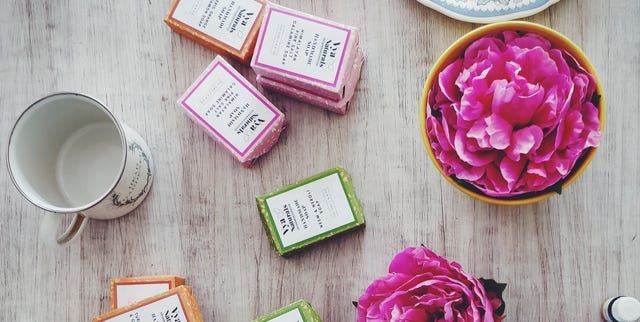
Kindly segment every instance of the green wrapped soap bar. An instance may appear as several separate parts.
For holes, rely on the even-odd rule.
[[[315,312],[309,303],[303,300],[299,300],[285,307],[267,315],[257,319],[252,322],[321,322],[321,320],[317,313]]]
[[[261,217],[271,241],[279,255],[285,256],[312,244],[338,234],[364,225],[364,218],[361,206],[357,198],[350,178],[344,169],[338,167],[326,171],[268,194],[256,198],[258,207]]]

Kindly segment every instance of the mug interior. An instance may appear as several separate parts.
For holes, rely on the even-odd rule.
[[[58,93],[46,97],[32,104],[20,117],[14,127],[9,141],[8,154],[9,171],[16,186],[25,197],[37,206],[49,211],[63,213],[77,212],[89,208],[104,199],[117,183],[123,170],[126,154],[126,143],[121,127],[112,114],[99,102],[87,96],[73,93]]]

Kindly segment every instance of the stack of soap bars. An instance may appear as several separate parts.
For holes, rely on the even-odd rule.
[[[94,318],[92,322],[123,322],[136,321],[143,322],[170,321],[203,322],[199,307],[191,288],[184,285],[184,279],[176,276],[147,276],[145,277],[131,277],[112,279],[110,283],[111,311]]]
[[[173,0],[165,21],[173,30],[228,57],[250,65],[256,73],[256,82],[263,88],[281,93],[339,114],[345,114],[348,110],[359,80],[364,57],[359,41],[359,29],[297,11],[262,0],[220,0],[203,2],[198,0]],[[219,55],[196,80],[178,102],[193,120],[246,167],[250,167],[258,157],[268,152],[275,144],[288,123],[285,115]]]
[[[251,64],[257,75],[257,82],[264,87],[340,114],[345,114],[355,91],[364,59],[364,55],[359,45],[359,28],[344,25],[297,11],[270,3],[267,5]]]

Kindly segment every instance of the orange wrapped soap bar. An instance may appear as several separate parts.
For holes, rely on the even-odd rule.
[[[92,322],[128,322],[132,321],[143,322],[170,321],[197,322],[203,322],[203,320],[199,307],[190,287],[186,286],[179,286],[168,291],[128,306],[123,307],[102,315],[95,317]]]
[[[149,276],[135,277],[115,278],[110,280],[110,289],[111,301],[110,306],[111,310],[117,309],[156,295],[165,292],[178,286],[184,285],[185,281],[183,277],[164,275],[166,276]]]
[[[266,0],[173,0],[169,11],[164,21],[175,31],[217,52],[234,58],[248,64],[251,59],[262,20],[266,3]]]

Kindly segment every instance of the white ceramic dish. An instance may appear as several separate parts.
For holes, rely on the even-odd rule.
[[[538,13],[561,0],[416,0],[424,5],[440,12],[452,18],[463,21],[474,23],[484,23],[482,24],[518,19]]]

